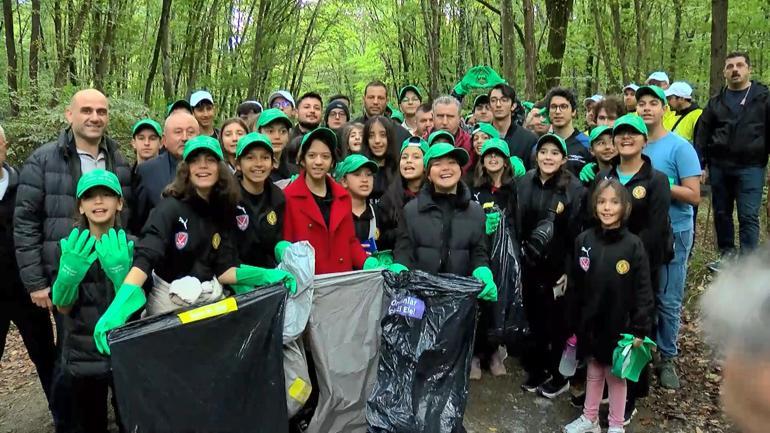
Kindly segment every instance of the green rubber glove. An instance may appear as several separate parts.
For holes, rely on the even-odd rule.
[[[409,271],[409,269],[405,266],[401,264],[395,262],[385,268],[387,269],[385,270],[398,274]]]
[[[108,233],[104,234],[95,244],[96,254],[104,272],[112,282],[116,290],[120,288],[124,281],[132,265],[133,259],[134,241],[128,241],[125,231],[121,229],[116,232],[115,229],[110,229]]]
[[[668,177],[669,184],[670,188],[677,184],[675,178],[671,177]]]
[[[60,244],[62,253],[57,276],[52,287],[52,303],[60,307],[73,305],[77,298],[79,285],[98,255],[92,250],[96,241],[87,230],[80,232],[76,227],[66,239],[61,239]]]
[[[381,266],[378,259],[374,257],[368,257],[365,261],[363,265],[363,270],[371,270],[376,269],[381,267]]]
[[[462,96],[466,95],[470,90],[477,89],[488,89],[492,88],[498,84],[506,83],[495,70],[488,66],[474,66],[468,70],[459,83],[455,86],[453,90],[457,95]]]
[[[520,104],[523,106],[525,110],[525,114],[530,112],[534,107],[534,103],[530,101],[524,101]]]
[[[292,295],[296,293],[296,278],[290,273],[280,269],[269,269],[246,265],[242,265],[236,269],[236,276],[237,284],[232,287],[238,294],[250,290],[255,286],[261,286],[275,284],[282,281],[285,286]],[[248,286],[246,287],[237,287],[239,286]]]
[[[285,251],[291,244],[290,242],[283,240],[277,243],[274,248],[274,253],[276,260],[277,263],[281,263],[283,260],[283,258]]]
[[[551,124],[550,117],[549,109],[546,107],[544,107],[540,109],[540,114],[542,118],[542,122],[547,125]]]
[[[120,326],[126,323],[129,317],[144,306],[146,302],[145,294],[142,288],[138,286],[129,284],[124,284],[116,291],[116,295],[112,302],[105,312],[98,321],[94,329],[94,341],[99,352],[106,355],[110,355],[110,349],[106,337],[107,332]]]
[[[596,176],[595,168],[597,167],[597,163],[592,162],[584,165],[579,174],[579,178],[583,183],[588,183],[594,180]]]
[[[496,302],[498,294],[497,289],[491,270],[487,266],[482,266],[477,268],[473,271],[472,276],[480,280],[484,283],[484,288],[476,298],[487,301]]]
[[[500,221],[500,212],[490,212],[492,213],[485,214],[486,218],[485,223],[485,231],[488,236],[496,232]]]
[[[513,156],[509,159],[514,177],[515,178],[523,177],[526,173],[526,169],[523,162],[521,158],[517,156]]]

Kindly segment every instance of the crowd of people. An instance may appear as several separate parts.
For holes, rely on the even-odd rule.
[[[725,59],[726,88],[700,109],[686,81],[670,82],[666,72],[653,72],[643,85],[628,84],[619,95],[591,95],[580,103],[573,89],[554,87],[538,101],[522,101],[514,88],[488,67],[473,67],[448,94],[429,99],[416,85],[401,86],[392,105],[387,84],[372,80],[363,91],[363,114],[354,119],[350,96],[336,95],[326,99],[312,90],[296,98],[284,89],[272,93],[263,103],[249,99],[238,106],[235,117],[220,121],[215,97],[204,89],[169,105],[163,125],[152,119],[139,119],[131,129],[133,154],[128,159],[106,133],[111,113],[107,97],[92,88],[75,93],[66,111],[67,125],[55,141],[37,147],[19,170],[5,162],[9,143],[0,129],[0,263],[7,278],[0,303],[0,332],[3,342],[11,320],[19,329],[47,397],[57,431],[106,432],[111,385],[108,332],[132,320],[218,300],[268,284],[283,283],[290,294],[297,288],[292,274],[276,268],[290,243],[307,240],[314,248],[316,275],[364,269],[448,273],[480,279],[479,312],[469,379],[506,375],[506,348],[488,338],[489,306],[497,300],[499,283],[490,268],[490,243],[497,230],[509,231],[521,269],[524,308],[530,331],[523,350],[516,350],[527,378],[520,388],[551,400],[585,384],[585,393],[571,395],[572,403],[583,412],[564,428],[565,433],[599,433],[599,404],[609,398],[609,433],[622,433],[636,412],[637,401],[647,395],[652,374],[645,370],[636,383],[612,374],[613,352],[622,333],[631,335],[636,348],[653,339],[659,353],[652,365],[661,387],[678,390],[677,339],[702,182],[710,180],[718,247],[723,262],[753,250],[758,244],[760,211],[770,139],[770,98],[766,86],[752,80],[749,54],[735,51]],[[558,367],[567,342],[575,347],[585,369],[585,382],[564,376]],[[732,214],[737,202],[740,244],[736,249]],[[464,98],[476,94],[468,113],[463,117]],[[55,318],[56,345],[48,312]]]

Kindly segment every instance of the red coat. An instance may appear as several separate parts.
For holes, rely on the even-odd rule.
[[[327,227],[320,210],[305,181],[305,172],[301,171],[297,180],[285,188],[284,193],[286,200],[283,227],[283,239],[290,242],[308,240],[315,250],[315,274],[323,274],[350,271],[354,269],[362,269],[367,256],[356,236],[352,215],[352,204],[350,196],[344,188],[329,177],[326,186],[331,189],[333,200],[330,213],[330,228]]]

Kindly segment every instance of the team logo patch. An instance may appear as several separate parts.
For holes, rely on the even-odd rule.
[[[187,232],[177,232],[175,235],[175,245],[178,250],[182,250],[187,244],[189,239],[189,236]]]
[[[585,254],[579,257],[579,264],[582,270],[587,272],[590,267],[590,258],[589,253],[591,248],[581,247],[582,254]]]
[[[556,213],[559,214],[563,213],[563,212],[565,208],[563,203],[559,201],[557,204],[556,209]]]
[[[380,232],[379,228],[375,228],[375,234],[374,238],[375,240],[379,240],[380,236]]]
[[[237,215],[236,218],[237,227],[242,231],[246,230],[249,224],[249,216],[247,215]]]
[[[646,195],[646,189],[642,186],[637,186],[632,190],[632,194],[634,198],[639,199],[643,199]]]
[[[625,260],[621,260],[617,262],[616,266],[616,270],[618,274],[623,275],[627,273],[630,269],[630,265],[628,261]]]
[[[273,225],[275,225],[277,222],[277,216],[275,212],[276,211],[270,211],[267,215],[266,219],[267,219],[268,224]]]
[[[217,250],[219,248],[221,241],[221,237],[219,233],[215,233],[212,238],[212,245],[214,249],[215,250]]]

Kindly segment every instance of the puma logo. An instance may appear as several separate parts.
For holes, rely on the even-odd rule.
[[[181,217],[180,216],[178,220],[184,227],[186,231],[187,229],[187,224],[189,220],[189,217],[188,219],[184,219]]]
[[[592,248],[581,247],[581,251],[585,253],[586,255],[587,256],[588,256],[591,249]]]
[[[246,209],[242,206],[236,206],[236,210],[237,209],[241,211],[245,214],[246,213]]]

